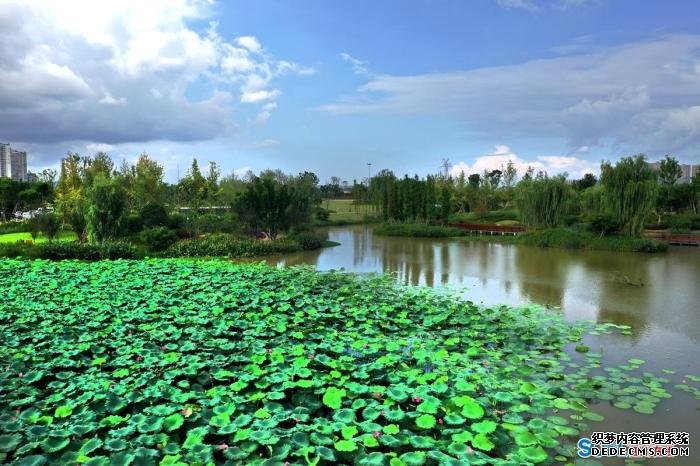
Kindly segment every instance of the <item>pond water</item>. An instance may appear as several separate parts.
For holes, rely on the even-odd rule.
[[[633,336],[607,335],[585,337],[592,351],[603,354],[603,364],[624,364],[632,356],[648,361],[642,368],[680,384],[686,374],[700,375],[700,248],[674,246],[665,254],[622,253],[602,251],[577,251],[471,241],[382,237],[373,235],[370,225],[328,228],[328,238],[341,244],[335,247],[268,258],[267,263],[278,266],[308,264],[316,266],[318,270],[343,269],[354,272],[392,273],[401,283],[434,287],[448,286],[457,289],[469,300],[482,305],[538,303],[561,313],[566,321],[587,320],[625,324],[632,327]],[[690,433],[691,457],[649,461],[645,464],[700,465],[700,402],[691,395],[671,387],[672,399],[662,401],[653,415],[641,415],[630,409],[620,410],[604,402],[594,408],[607,418],[601,423],[589,423],[596,431],[635,432],[678,431]],[[662,369],[676,370],[671,376],[661,373]],[[623,464],[607,460],[605,464]]]

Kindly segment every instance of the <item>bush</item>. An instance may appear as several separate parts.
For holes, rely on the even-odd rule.
[[[194,232],[201,233],[234,233],[237,231],[235,214],[228,212],[226,213],[210,213],[195,215],[193,215],[186,220],[186,228]]]
[[[649,252],[647,253],[662,252],[668,250],[668,244],[664,242],[648,238],[636,238],[632,240],[631,250],[635,252]]]
[[[138,255],[134,246],[129,243],[121,241],[112,241],[99,244],[71,242],[55,242],[43,243],[35,247],[38,251],[37,256],[46,259],[56,260],[71,259],[90,260],[113,259],[123,258],[125,259],[136,258]]]
[[[602,213],[591,216],[589,219],[590,225],[590,231],[591,231],[602,236],[619,231],[623,225],[614,215],[607,213]]]
[[[40,222],[41,230],[48,240],[53,240],[57,236],[59,232],[61,227],[61,223],[59,217],[52,213],[48,213],[40,216]]]
[[[374,233],[383,236],[421,237],[434,238],[464,236],[465,232],[457,228],[422,224],[406,224],[397,223],[393,224],[383,224],[374,229]]]
[[[168,223],[168,215],[165,209],[162,205],[155,203],[148,203],[142,207],[139,214],[143,227],[148,228],[159,226],[166,226]]]
[[[289,239],[268,241],[253,239],[241,239],[229,234],[214,234],[206,237],[179,241],[168,248],[162,255],[169,257],[250,257],[267,255],[277,253],[286,253],[298,251],[300,247],[297,242]]]
[[[299,247],[303,250],[313,250],[321,248],[325,239],[322,235],[311,231],[304,231],[292,236],[291,238],[298,243]]]
[[[328,210],[320,207],[316,209],[315,215],[317,220],[322,221],[326,221],[329,219],[331,211]]]
[[[667,222],[669,227],[673,229],[696,230],[700,230],[700,215],[690,214],[680,214],[676,215],[668,216]]]
[[[141,232],[139,236],[140,241],[151,251],[163,251],[177,241],[177,236],[175,232],[163,226],[156,226],[158,227],[149,228]]]
[[[37,257],[37,252],[36,247],[23,241],[18,241],[15,243],[0,243],[0,257],[11,258],[23,257],[28,258],[33,258]]]
[[[140,232],[143,228],[143,223],[140,215],[134,214],[127,214],[125,221],[125,229],[128,234],[136,234]]]
[[[12,220],[4,223],[0,223],[0,234],[18,233],[27,232],[27,220]]]
[[[41,220],[39,216],[34,216],[28,220],[26,224],[28,232],[29,232],[33,240],[35,240],[39,234],[41,230]]]

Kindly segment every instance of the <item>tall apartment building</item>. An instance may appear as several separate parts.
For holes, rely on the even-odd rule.
[[[700,164],[680,164],[679,167],[681,171],[681,175],[676,182],[676,184],[686,184],[691,182],[693,178],[696,174],[700,173]],[[661,162],[656,162],[652,163],[647,163],[650,169],[658,172],[660,169]]]
[[[9,143],[0,143],[0,177],[5,177],[10,178],[16,181],[27,181],[27,156],[26,152],[12,149]]]

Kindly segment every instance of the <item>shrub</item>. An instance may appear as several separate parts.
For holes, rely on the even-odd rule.
[[[635,252],[649,252],[647,253],[662,252],[668,250],[668,244],[664,242],[648,238],[636,238],[632,240],[631,250]]]
[[[143,227],[148,228],[159,226],[164,226],[168,224],[168,215],[165,209],[162,205],[155,203],[147,203],[140,209],[139,216]]]
[[[58,234],[60,230],[61,224],[60,220],[58,216],[52,213],[48,213],[40,216],[40,222],[41,230],[46,237],[50,240],[53,240]]]
[[[285,253],[298,251],[300,247],[297,242],[289,239],[266,241],[254,239],[241,239],[229,234],[213,234],[206,237],[179,241],[170,246],[163,255],[167,257],[248,257],[267,255],[277,253]]]
[[[125,229],[127,233],[132,234],[136,234],[143,229],[143,225],[142,220],[140,215],[134,214],[127,214],[125,221]]]
[[[303,250],[312,250],[321,248],[323,244],[325,238],[321,235],[311,231],[304,231],[290,237],[299,244],[299,247]]]
[[[13,258],[22,257],[29,258],[33,258],[37,257],[37,253],[36,248],[29,244],[23,241],[18,241],[15,243],[0,243],[0,257]]]
[[[41,220],[39,216],[33,216],[32,218],[28,219],[27,224],[27,229],[31,236],[34,241],[41,231]]]
[[[138,256],[136,249],[129,243],[121,241],[111,241],[98,244],[71,242],[54,242],[44,243],[36,246],[37,251],[37,256],[45,259],[58,260],[69,259],[92,260],[111,259],[126,258],[124,259],[135,258]]]
[[[0,223],[0,234],[18,233],[27,232],[27,220],[13,220],[4,223]]]
[[[317,220],[322,221],[326,221],[329,219],[331,211],[328,210],[320,207],[316,209],[315,215]]]
[[[163,251],[177,241],[177,236],[175,232],[163,226],[156,226],[158,227],[149,228],[141,232],[139,236],[140,241],[150,250],[155,251]]]
[[[614,215],[607,213],[601,213],[593,215],[589,218],[590,226],[589,230],[602,236],[619,231],[623,225]]]

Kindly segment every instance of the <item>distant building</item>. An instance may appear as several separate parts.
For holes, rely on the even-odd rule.
[[[16,181],[27,181],[28,177],[27,166],[27,156],[26,152],[12,149],[9,143],[0,143],[0,177],[6,177]]]
[[[676,182],[676,184],[687,184],[691,182],[693,178],[696,174],[700,173],[700,164],[678,164],[681,171],[681,176]],[[661,161],[657,162],[647,163],[648,167],[653,170],[658,172],[660,169]]]
[[[39,178],[38,175],[30,171],[28,171],[27,174],[27,182],[31,183],[35,183],[37,182]]]

